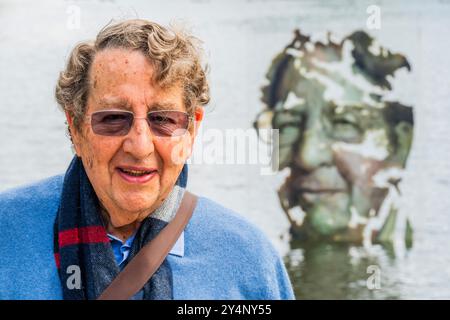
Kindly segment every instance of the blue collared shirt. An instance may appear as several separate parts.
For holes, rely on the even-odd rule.
[[[113,235],[108,233],[107,235],[110,241],[116,261],[122,271],[124,263],[127,259],[129,255],[131,248],[133,242],[135,237],[135,233],[131,236],[124,242],[123,242],[118,238]],[[169,253],[171,255],[182,257],[184,256],[184,232],[182,232],[180,236],[174,245]]]
[[[128,238],[124,243],[120,239],[113,235],[108,233],[107,235],[110,241],[112,248],[117,264],[118,264],[120,269],[122,270],[124,262],[126,261],[129,255],[133,241],[135,237],[135,234],[134,234]]]

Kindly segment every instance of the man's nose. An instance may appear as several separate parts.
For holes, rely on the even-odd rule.
[[[125,140],[123,145],[124,151],[130,154],[137,159],[144,159],[154,152],[154,141],[153,143],[154,136],[151,131],[147,121],[145,118],[135,118],[132,126]]]
[[[331,146],[331,142],[320,122],[316,122],[308,128],[304,130],[299,148],[296,155],[295,162],[303,169],[307,171],[311,171],[321,166],[327,165],[331,165],[333,161],[333,154]]]

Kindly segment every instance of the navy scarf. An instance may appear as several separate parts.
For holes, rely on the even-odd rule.
[[[60,204],[54,226],[54,253],[63,291],[63,298],[70,300],[96,299],[108,286],[120,271],[119,267],[115,259],[100,211],[99,201],[89,180],[84,169],[81,159],[75,156],[70,165],[65,175]],[[152,240],[167,224],[175,214],[181,201],[187,181],[187,166],[186,163],[171,193],[158,209],[143,220],[135,236],[127,261],[131,260],[145,244]],[[143,288],[143,299],[173,299],[172,282],[172,272],[167,258]]]

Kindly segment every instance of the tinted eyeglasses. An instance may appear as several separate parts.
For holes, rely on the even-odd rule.
[[[95,112],[85,118],[92,120],[91,121],[92,130],[96,134],[106,136],[124,136],[128,134],[132,126],[135,119],[141,119],[134,116],[133,112],[118,110],[103,110]],[[180,136],[185,134],[189,127],[190,121],[193,118],[188,113],[180,111],[168,110],[159,110],[157,111],[152,111],[147,114],[146,120],[153,134],[160,137],[167,137]]]

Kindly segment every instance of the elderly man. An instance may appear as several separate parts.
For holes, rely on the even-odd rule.
[[[203,108],[209,101],[208,85],[200,59],[200,49],[195,38],[181,31],[171,30],[149,21],[131,20],[108,26],[99,33],[95,41],[79,43],[71,52],[66,68],[60,75],[56,88],[56,98],[65,114],[76,155],[65,173],[28,186],[8,191],[0,195],[0,214],[1,238],[8,248],[2,251],[0,274],[0,298],[8,299],[97,299],[121,277],[124,283],[132,283],[132,275],[124,273],[141,255],[177,218],[186,198],[187,168],[185,162],[190,155],[197,131],[203,116]],[[157,269],[133,295],[133,299],[292,299],[293,291],[282,260],[263,234],[235,213],[206,198],[199,196],[191,218]],[[116,292],[105,297],[121,297]]]

